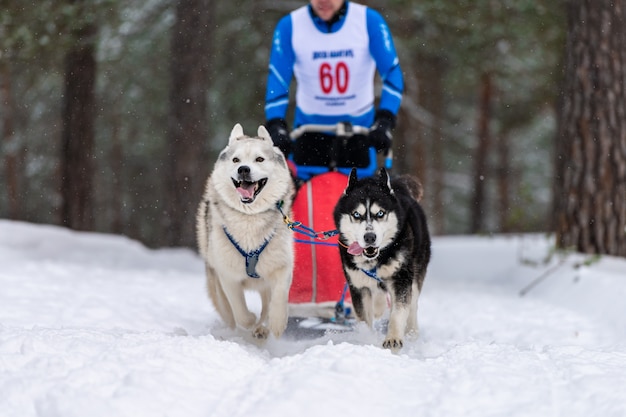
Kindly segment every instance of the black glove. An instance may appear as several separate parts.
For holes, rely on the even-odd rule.
[[[396,118],[394,114],[387,110],[377,110],[374,123],[371,128],[369,135],[369,144],[379,152],[383,151],[386,152],[391,148],[392,130],[395,126]]]
[[[282,151],[286,159],[292,149],[292,142],[289,136],[288,131],[288,127],[285,119],[281,118],[274,118],[267,121],[265,125],[273,141],[274,145],[278,147]]]

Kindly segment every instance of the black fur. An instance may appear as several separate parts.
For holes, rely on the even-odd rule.
[[[398,219],[397,231],[391,243],[379,249],[378,257],[368,262],[368,268],[379,268],[395,261],[400,253],[406,253],[405,260],[390,277],[384,277],[378,287],[393,292],[396,304],[408,304],[411,300],[411,285],[415,281],[420,292],[422,287],[431,254],[431,243],[425,215],[417,199],[421,197],[421,186],[412,176],[399,176],[390,180],[386,171],[383,167],[374,177],[357,180],[355,170],[352,171],[347,188],[335,207],[334,218],[336,226],[339,230],[342,215],[352,213],[360,203],[364,204],[367,199],[379,205],[388,213],[395,213]],[[349,254],[347,248],[353,242],[349,242],[340,229],[340,242],[339,249],[345,275],[348,282],[355,312],[359,318],[363,320],[363,291],[370,291],[367,287],[358,288],[351,282],[347,270],[361,270],[355,263],[355,256]],[[397,342],[402,346],[402,340]]]

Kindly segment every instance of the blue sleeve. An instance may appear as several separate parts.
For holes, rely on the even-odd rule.
[[[267,81],[265,101],[265,113],[266,121],[277,117],[284,118],[286,113],[289,102],[289,88],[293,75],[293,66],[295,61],[295,57],[291,42],[292,34],[292,23],[291,18],[288,14],[280,20],[277,25],[274,32],[269,64],[269,71]]]
[[[370,51],[376,63],[377,69],[381,77],[383,85],[379,105],[379,109],[385,109],[391,111],[394,115],[398,112],[402,98],[404,87],[403,77],[398,58],[389,27],[381,15],[375,10],[368,8],[366,17],[367,21],[367,25],[370,41]]]

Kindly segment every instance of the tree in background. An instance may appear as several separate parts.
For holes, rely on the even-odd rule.
[[[178,0],[176,8],[176,20],[172,30],[171,51],[171,82],[169,98],[168,139],[167,199],[168,203],[165,228],[167,236],[167,244],[174,246],[195,246],[195,216],[203,185],[206,180],[209,165],[204,151],[209,137],[208,130],[207,92],[210,60],[212,28],[211,19],[213,14],[211,8],[214,2],[210,0]]]
[[[559,0],[463,0],[454,2],[394,0],[390,2],[377,1],[396,33],[400,59],[407,76],[407,90],[394,140],[409,151],[402,154],[406,158],[396,164],[401,171],[420,174],[425,186],[424,204],[437,233],[545,230],[545,220],[550,202],[549,194],[538,191],[544,188],[551,173],[547,168],[551,157],[546,149],[553,137],[555,83],[564,29],[563,2]],[[417,130],[413,121],[405,124],[407,119],[418,121]]]
[[[50,86],[53,79],[59,87],[63,81],[60,72],[54,69],[61,61],[67,43],[63,41],[65,31],[61,28],[65,23],[65,19],[59,18],[59,9],[66,6],[49,1],[27,4],[0,0],[0,75],[0,185],[5,192],[0,194],[0,209],[6,203],[6,217],[19,220],[58,221],[58,212],[51,202],[58,199],[57,175],[41,175],[42,181],[27,176],[36,177],[41,169],[55,165],[59,155],[58,140],[49,140],[57,137],[58,121],[61,113],[57,94],[50,94],[42,85]],[[54,163],[33,164],[32,157],[41,142],[46,142],[46,148],[53,156]],[[29,193],[29,189],[54,189],[52,193],[47,192]],[[41,206],[48,207],[49,216],[42,216],[39,210]],[[45,103],[41,101],[42,96],[46,99]],[[36,107],[39,111],[32,111]]]
[[[211,42],[211,48],[197,54],[195,60],[208,59],[208,75],[199,73],[183,57],[186,47],[182,35],[196,25],[193,19],[177,22],[178,0],[92,0],[89,11],[98,27],[95,51],[97,70],[93,187],[94,231],[124,234],[153,247],[168,244],[193,245],[193,215],[202,191],[187,183],[190,179],[199,189],[234,123],[241,122],[245,131],[254,131],[263,119],[262,105],[272,31],[279,18],[294,7],[291,1],[198,2],[199,12],[211,9],[212,22],[205,28],[196,28],[195,41]],[[418,173],[425,187],[424,205],[436,233],[464,233],[470,230],[476,152],[478,148],[480,74],[490,72],[493,86],[487,123],[492,142],[485,159],[482,232],[544,231],[551,197],[550,162],[555,129],[553,99],[556,95],[557,62],[561,55],[565,24],[560,0],[461,0],[456,2],[395,0],[368,2],[383,13],[392,28],[405,75],[407,89],[394,139],[396,173]],[[11,78],[0,75],[13,92],[12,139],[0,128],[0,158],[5,163],[14,145],[18,150],[18,196],[22,220],[60,224],[63,201],[61,195],[62,101],[65,96],[63,58],[76,43],[70,27],[79,28],[84,23],[68,1],[42,0],[35,3],[0,0],[0,52],[8,61]],[[184,75],[208,77],[208,82],[186,81],[197,86],[187,91],[173,80]],[[9,216],[9,193],[0,193],[0,217]],[[0,165],[0,183],[4,188],[13,180]],[[5,104],[0,102],[0,124],[4,115]],[[202,99],[207,100],[205,109],[197,111]],[[180,38],[180,49],[173,46],[175,36]],[[194,166],[192,153],[203,163]],[[187,243],[176,243],[175,234]],[[172,210],[169,203],[181,204]]]
[[[626,2],[622,0],[571,0],[568,5],[568,34],[567,38],[565,76],[560,122],[557,139],[556,184],[557,242],[561,248],[574,248],[581,252],[626,256],[626,12]]]
[[[478,113],[476,126],[477,136],[477,144],[474,151],[473,182],[473,194],[471,202],[470,233],[475,233],[484,232],[485,228],[485,216],[486,191],[485,180],[488,176],[488,160],[492,150],[492,134],[490,126],[492,121],[492,108],[495,94],[494,89],[493,75],[490,71],[486,71],[481,74],[479,86],[480,90],[479,96]],[[504,170],[501,173],[501,178],[507,178],[509,170]]]
[[[10,65],[7,58],[0,54],[0,96],[2,125],[3,147],[5,151],[4,162],[4,173],[6,177],[6,190],[8,202],[8,215],[10,219],[16,220],[20,219],[20,211],[21,206],[19,196],[20,158],[21,150],[15,138],[14,116],[15,106],[13,95],[11,71]]]
[[[81,0],[75,1],[70,0],[70,4],[79,6],[76,18],[76,27],[73,31],[73,43],[65,58],[65,89],[63,97],[63,124],[61,169],[62,173],[61,193],[62,197],[62,223],[71,228],[79,230],[93,230],[94,223],[93,212],[94,140],[96,67],[95,50],[97,31],[96,25],[85,16],[87,6]]]

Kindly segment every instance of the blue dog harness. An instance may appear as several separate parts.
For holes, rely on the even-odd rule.
[[[370,270],[360,269],[364,274],[380,283],[383,283],[382,279],[377,275],[377,268],[375,267]]]
[[[241,247],[227,230],[225,226],[223,226],[224,232],[229,240],[233,245],[245,259],[246,267],[246,272],[249,278],[261,278],[256,271],[256,266],[258,262],[260,254],[262,253],[273,236],[273,234],[267,239],[262,243],[260,247],[252,251],[248,252],[244,251]]]

